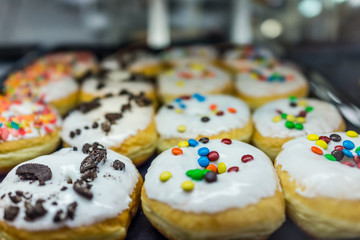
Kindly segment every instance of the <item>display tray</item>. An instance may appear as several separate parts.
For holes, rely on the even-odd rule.
[[[349,72],[349,68],[344,65],[343,69],[334,68],[328,69],[323,65],[318,65],[314,64],[314,51],[316,55],[316,48],[306,56],[302,51],[294,51],[287,57],[297,63],[310,81],[310,96],[330,101],[336,105],[343,114],[342,109],[345,107],[353,114],[360,116],[360,112],[357,107],[359,103],[357,98],[351,96],[358,96],[359,89],[344,86],[341,76],[347,76],[351,75],[352,79],[360,77],[360,70],[355,68],[354,72]],[[25,66],[38,57],[46,53],[65,50],[87,50],[91,51],[101,58],[115,51],[115,50],[124,45],[118,46],[103,47],[85,46],[65,46],[49,49],[39,48],[26,55],[15,64],[8,73],[0,77],[0,84],[2,84],[8,74]],[[140,207],[129,228],[126,239],[129,240],[156,240],[167,239],[162,235],[148,221]],[[275,232],[268,238],[271,240],[307,240],[312,238],[305,233],[288,218],[285,223]],[[155,154],[145,163],[137,168],[143,177],[144,177],[152,161],[158,155]],[[345,116],[348,128],[360,132],[360,122],[353,119],[349,122],[349,116]],[[328,60],[328,54],[322,54],[318,51],[318,59]],[[342,56],[341,62],[351,61],[351,59]],[[338,98],[329,98],[329,93],[334,95]],[[0,176],[0,183],[6,175]],[[338,58],[333,61],[340,61]],[[332,75],[331,71],[336,72]],[[353,65],[357,64],[354,61]],[[353,58],[353,51],[351,53]],[[340,84],[342,87],[338,87]]]

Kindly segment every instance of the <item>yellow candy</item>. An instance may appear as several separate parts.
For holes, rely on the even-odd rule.
[[[307,120],[303,117],[297,117],[296,120],[296,122],[301,123],[305,123],[306,121]]]
[[[290,114],[289,114],[286,116],[286,120],[291,121],[295,121],[295,116]]]
[[[316,145],[317,145],[321,147],[326,150],[328,146],[327,143],[323,140],[318,140],[316,141]]]
[[[194,187],[194,183],[191,181],[184,181],[181,185],[181,188],[182,186],[183,190],[188,191],[192,191]]]
[[[315,134],[309,134],[307,137],[307,139],[311,141],[315,141],[319,139],[319,136]]]
[[[189,145],[188,141],[182,141],[178,143],[178,147],[181,147],[179,148],[184,147],[188,147]]]
[[[175,112],[180,113],[180,114],[183,113],[183,110],[179,109],[175,109]]]
[[[197,63],[193,63],[192,65],[191,63],[191,67],[192,69],[201,71],[205,69],[205,66],[201,64]]]
[[[225,163],[221,162],[220,164],[219,162],[218,169],[218,173],[221,174],[225,172],[226,172],[226,167]]]
[[[280,115],[278,115],[272,118],[273,123],[274,122],[280,122],[282,119]]]
[[[176,84],[177,87],[183,87],[185,84],[185,82],[183,81],[177,81]]]
[[[160,176],[160,181],[165,182],[170,179],[172,175],[171,174],[169,171],[165,171],[161,173]]]
[[[303,107],[307,106],[307,101],[306,100],[302,100],[298,102],[298,105]]]
[[[186,126],[184,125],[179,125],[177,128],[178,131],[181,132],[185,132],[186,130]]]
[[[351,131],[347,131],[346,134],[348,136],[353,138],[358,137],[358,133],[354,131],[350,130]]]
[[[255,73],[251,73],[250,75],[253,79],[257,79],[257,74]]]
[[[175,72],[172,70],[168,70],[168,72],[167,70],[165,74],[167,75],[171,75]]]

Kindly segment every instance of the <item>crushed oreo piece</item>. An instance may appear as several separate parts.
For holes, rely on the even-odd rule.
[[[89,126],[85,126],[84,129],[87,130],[89,129]]]
[[[116,121],[117,120],[122,118],[122,114],[120,113],[109,113],[105,114],[105,119],[106,119],[111,123],[109,124],[114,124]]]
[[[55,215],[53,219],[54,222],[57,223],[64,221],[66,218],[65,214],[63,210],[58,210]]]
[[[73,149],[73,151],[77,151],[78,149],[78,148],[74,146]]]
[[[101,89],[105,87],[105,83],[103,81],[99,81],[97,84],[96,89],[100,90]]]
[[[123,113],[127,111],[131,111],[131,105],[132,104],[128,103],[121,106],[121,112]]]
[[[93,181],[96,177],[97,178],[96,170],[95,172],[94,169],[89,169],[91,170],[87,170],[81,177],[81,180],[83,180],[87,182]]]
[[[109,98],[114,96],[113,93],[107,93],[107,95],[106,93],[104,97],[106,98]]]
[[[40,186],[45,185],[45,181],[49,180],[52,178],[52,174],[51,169],[47,166],[42,164],[32,163],[27,163],[29,164],[24,164],[17,168],[16,173],[19,176],[21,180],[25,181],[26,180],[39,180],[39,184]]]
[[[94,122],[92,126],[93,130],[94,129],[98,128],[99,124],[96,122]]]
[[[51,203],[52,205],[57,206],[59,204],[55,201]]]
[[[141,95],[140,96],[135,98],[135,101],[138,106],[143,107],[150,106],[152,104],[152,100]]]
[[[80,129],[76,129],[75,132],[78,136],[79,135],[81,134],[81,130]]]
[[[106,133],[110,132],[111,128],[111,123],[107,121],[102,123],[101,124],[101,129]]]
[[[74,191],[80,195],[81,196],[86,198],[87,199],[91,200],[93,197],[93,195],[91,191],[90,190],[92,186],[93,185],[91,185],[85,181],[81,180],[78,180],[74,183],[73,187]]]
[[[125,165],[122,161],[118,160],[115,160],[113,163],[113,168],[116,170],[120,170],[120,171],[125,169]]]
[[[74,133],[76,132],[71,131],[69,135],[71,137],[69,138],[74,138],[76,134]]]
[[[5,208],[4,215],[5,216],[3,216],[5,220],[9,221],[13,221],[17,216],[19,212],[19,207],[15,206],[7,206],[9,207]]]
[[[119,93],[119,95],[128,95],[131,93],[129,91],[125,89],[121,89]]]
[[[47,211],[43,206],[43,202],[45,202],[46,201],[42,199],[38,199],[35,204],[36,205],[33,205],[29,202],[25,202],[24,207],[25,205],[25,213],[26,215],[24,219],[27,221],[31,221],[35,220],[35,219],[43,216],[48,213],[47,212]]]
[[[174,106],[170,105],[165,106],[169,109],[174,109]]]
[[[106,160],[106,150],[104,149],[96,149],[98,150],[94,150],[81,162],[80,169],[80,173],[84,173],[89,170],[97,170],[97,166],[101,161],[105,162]]]
[[[70,204],[67,207],[67,218],[73,220],[74,218],[76,209],[78,205],[77,202],[74,202]]]
[[[90,147],[91,149],[91,145],[87,143],[86,142],[83,146],[82,151],[83,153],[88,154],[89,152]]]
[[[0,198],[1,200],[4,199],[4,198],[6,195],[7,194],[3,194]]]
[[[64,186],[59,190],[64,191],[68,189],[66,188],[68,187]]]
[[[92,101],[87,103],[83,103],[78,106],[77,108],[80,112],[85,113],[87,113],[101,106],[101,105],[98,98],[97,98]]]
[[[8,195],[11,201],[15,204],[19,203],[19,201],[20,203],[22,199],[21,196],[17,195],[12,195],[12,193],[9,193]]]

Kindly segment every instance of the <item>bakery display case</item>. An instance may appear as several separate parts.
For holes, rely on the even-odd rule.
[[[0,6],[0,239],[215,239],[360,239],[360,190],[356,183],[360,176],[360,94],[360,44],[360,34],[357,28],[360,6],[358,0],[234,0],[228,1],[206,0],[85,0],[81,1],[53,0],[15,1],[3,0]]]

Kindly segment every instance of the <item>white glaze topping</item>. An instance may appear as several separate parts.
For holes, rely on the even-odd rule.
[[[65,226],[71,228],[91,225],[116,216],[128,208],[131,201],[131,196],[138,180],[138,172],[132,162],[127,158],[110,150],[107,150],[107,160],[98,164],[99,171],[96,179],[91,182],[91,191],[94,197],[90,200],[81,196],[74,191],[73,184],[67,182],[70,178],[73,182],[81,178],[80,165],[83,160],[87,155],[79,151],[74,151],[70,148],[65,148],[53,154],[39,157],[23,164],[34,163],[44,164],[52,170],[52,178],[45,182],[45,186],[39,186],[39,181],[22,181],[16,174],[17,167],[10,172],[0,185],[0,196],[7,194],[0,202],[0,219],[4,222],[4,208],[8,206],[18,206],[20,209],[19,213],[13,221],[7,221],[8,224],[17,228],[33,231],[55,230]],[[19,204],[14,204],[7,195],[11,191],[15,196],[15,191],[29,192],[32,196],[30,202],[34,205],[37,199],[42,199],[47,200],[42,204],[47,211],[47,214],[32,221],[27,221],[24,219],[25,215],[24,198]],[[73,220],[69,219],[58,223],[54,223],[53,219],[57,211],[61,209],[66,212],[66,207],[73,202],[77,202],[77,206]],[[125,170],[115,170],[112,166],[114,160],[121,160],[125,165]],[[64,186],[68,188],[64,191],[59,190]],[[52,205],[53,202],[57,202],[57,205]]]
[[[215,60],[217,57],[217,53],[216,49],[210,46],[202,45],[194,45],[196,46],[184,47],[177,47],[170,49],[166,51],[162,54],[162,59],[166,61],[169,61],[176,64],[184,64],[187,62],[199,61],[202,62],[202,61],[207,62]]]
[[[248,106],[242,101],[234,97],[223,95],[209,95],[203,96],[205,101],[199,101],[197,98],[193,97],[187,100],[175,100],[169,104],[175,108],[169,110],[168,106],[164,106],[160,109],[155,118],[157,130],[162,138],[195,138],[200,135],[210,136],[225,132],[239,128],[243,128],[250,120],[250,112]],[[222,111],[224,115],[218,116],[210,107],[215,104],[217,106],[216,111]],[[186,125],[186,132],[179,132],[176,128],[180,125]],[[210,121],[204,122],[200,119],[203,117],[208,117]],[[233,108],[236,112],[234,113],[230,112],[228,108]],[[181,109],[181,113],[177,112]]]
[[[196,147],[182,148],[183,154],[178,156],[173,155],[170,149],[159,155],[152,163],[146,175],[144,186],[147,194],[149,198],[165,203],[176,209],[178,209],[188,212],[201,213],[199,212],[215,213],[232,208],[242,208],[248,205],[258,203],[261,199],[273,196],[276,190],[279,185],[278,180],[270,159],[262,152],[258,149],[248,144],[233,140],[232,144],[228,145],[221,142],[221,140],[211,140],[206,144],[201,143]],[[192,180],[185,174],[188,170],[195,169],[202,169],[196,160],[199,158],[198,149],[202,147],[207,147],[211,151],[217,151],[220,156],[218,160],[210,163],[217,165],[221,162],[226,164],[227,169],[236,165],[240,170],[237,172],[227,172],[217,175],[217,182],[208,183],[204,180],[198,181],[194,181],[195,185],[192,191],[186,192],[181,188],[181,184],[185,181]],[[159,176],[163,171],[169,171],[172,175],[170,179],[165,182],[160,181]],[[255,159],[244,164],[241,160],[242,156],[248,154],[252,155]]]
[[[337,109],[329,103],[314,99],[298,99],[298,102],[306,100],[308,106],[314,107],[312,111],[307,113],[306,117],[306,121],[303,125],[303,130],[294,129],[288,129],[285,125],[286,120],[284,119],[276,123],[272,120],[275,116],[279,116],[278,109],[284,113],[294,115],[295,117],[306,108],[298,105],[295,107],[290,106],[290,100],[286,98],[270,102],[257,109],[253,115],[253,119],[256,129],[262,136],[269,137],[276,137],[283,138],[303,136],[312,133],[323,133],[335,131],[339,128],[343,120]]]
[[[197,93],[205,94],[221,90],[227,85],[231,83],[230,76],[225,72],[220,69],[210,65],[201,63],[191,63],[181,66],[169,71],[164,73],[159,77],[158,82],[159,90],[160,94],[166,94],[183,95]]]
[[[136,104],[134,100],[131,100],[131,111],[124,112],[122,118],[117,120],[115,124],[111,125],[111,130],[106,134],[101,128],[101,123],[105,122],[105,114],[110,113],[119,113],[122,106],[128,103],[129,95],[122,95],[109,98],[100,99],[101,106],[86,113],[83,113],[77,110],[71,113],[64,121],[61,136],[64,141],[72,146],[81,147],[86,142],[96,141],[108,148],[118,146],[125,140],[130,137],[136,135],[138,131],[146,129],[152,120],[153,114],[153,109],[151,105],[141,107]],[[81,134],[77,135],[73,138],[70,137],[70,132],[77,129],[81,129]],[[94,122],[98,123],[99,127],[95,128],[91,128]],[[84,129],[85,125],[89,127],[89,130]]]
[[[282,165],[282,171],[287,171],[291,177],[291,179],[296,181],[299,184],[296,190],[297,193],[305,197],[311,198],[320,196],[338,199],[360,200],[360,185],[356,183],[360,182],[360,169],[342,164],[336,161],[330,161],[324,156],[326,154],[331,154],[335,146],[340,145],[342,146],[344,140],[350,140],[355,144],[355,148],[351,151],[355,157],[355,150],[360,144],[360,137],[355,138],[349,137],[344,133],[335,133],[341,136],[342,140],[339,142],[330,141],[326,150],[316,145],[316,142],[308,140],[307,137],[299,137],[284,144],[282,152],[278,156],[276,160],[276,165]],[[311,146],[315,146],[319,148],[323,151],[323,155],[318,155],[311,151]],[[352,160],[345,156],[342,161]],[[328,138],[332,133],[325,134]],[[305,189],[300,188],[300,185],[305,187]]]
[[[63,77],[63,78],[50,81],[39,89],[39,96],[45,96],[44,98],[45,102],[49,102],[54,101],[65,98],[72,94],[77,92],[79,88],[78,84],[77,83],[73,78],[69,77]]]
[[[260,80],[258,76],[250,71],[242,72],[237,75],[236,84],[235,84],[237,91],[244,95],[257,97],[272,96],[279,94],[284,94],[292,92],[297,90],[307,85],[307,82],[305,78],[300,72],[293,68],[285,65],[279,65],[271,69],[267,68],[255,68],[257,73],[261,75],[265,80]],[[284,79],[283,81],[275,80],[267,80],[272,76],[277,75]]]

